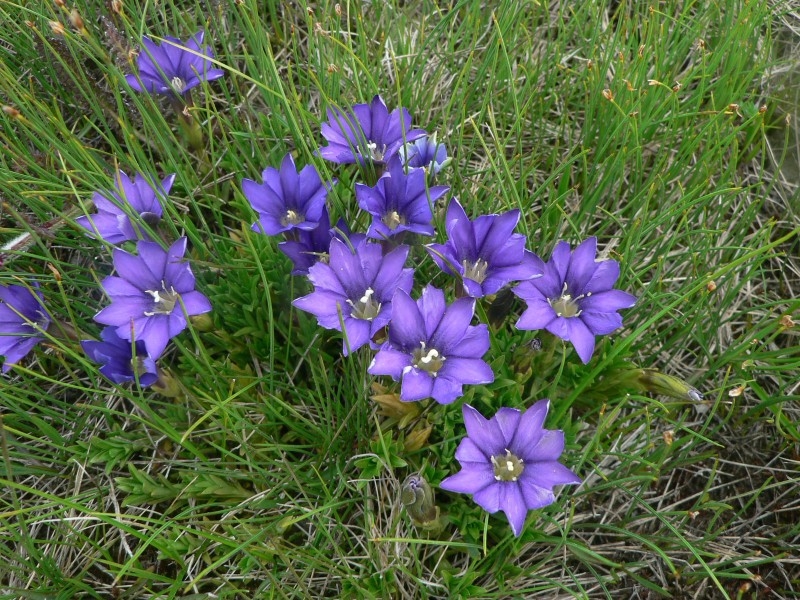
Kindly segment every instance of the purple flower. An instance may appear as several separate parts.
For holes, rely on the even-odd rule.
[[[398,108],[390,113],[382,98],[377,94],[370,104],[355,104],[351,111],[344,112],[336,108],[327,108],[328,122],[322,124],[321,131],[329,146],[319,148],[318,154],[329,161],[342,164],[357,163],[361,165],[373,163],[383,165],[393,156],[406,141],[411,141],[426,134],[422,129],[411,129],[412,118],[406,108]]]
[[[318,226],[310,231],[297,229],[287,233],[290,239],[278,244],[279,250],[292,260],[294,267],[292,275],[307,275],[310,267],[320,261],[328,262],[329,258],[328,254],[331,240],[335,237],[350,244],[354,248],[366,240],[366,236],[362,234],[352,234],[342,219],[338,221],[335,228],[331,228],[329,215],[326,208],[324,208]]]
[[[159,44],[144,36],[142,42],[144,47],[138,56],[138,77],[132,74],[126,75],[127,82],[135,91],[181,96],[204,81],[210,81],[223,77],[224,71],[213,67],[212,60],[214,56],[212,48],[203,43],[204,31],[199,31],[185,43],[176,37],[166,36],[163,43]]]
[[[374,216],[366,236],[375,239],[385,239],[404,231],[408,231],[425,235],[433,235],[434,229],[432,224],[433,216],[431,208],[434,202],[448,191],[448,186],[426,187],[425,174],[422,169],[414,169],[406,173],[400,161],[393,161],[388,165],[388,169],[373,188],[363,184],[356,184],[356,196],[360,207]]]
[[[133,342],[121,339],[112,327],[106,327],[100,334],[102,341],[85,340],[80,341],[85,353],[95,362],[101,364],[100,372],[113,383],[119,384],[129,381],[135,381],[138,374],[139,384],[143,387],[148,387],[158,380],[158,371],[155,361],[147,355],[144,342],[140,341]],[[136,356],[132,356],[134,347]]]
[[[516,324],[518,329],[529,330],[545,329],[556,336],[573,344],[581,360],[585,365],[591,359],[595,345],[595,335],[607,335],[622,326],[622,318],[616,311],[634,306],[636,298],[628,293],[612,289],[620,274],[619,263],[613,260],[595,262],[597,239],[592,237],[584,241],[571,253],[569,243],[561,241],[557,244],[550,260],[544,266],[544,275],[538,279],[522,282],[512,291],[527,302],[527,307]]]
[[[38,282],[31,282],[31,288],[21,285],[0,285],[0,355],[6,357],[2,368],[3,373],[9,372],[12,364],[16,364],[32,350],[38,343],[44,339],[44,333],[52,320],[44,305]]]
[[[423,168],[431,172],[435,177],[451,160],[447,155],[446,146],[442,143],[437,143],[436,134],[421,137],[414,141],[405,144],[398,149],[398,158],[405,166],[407,170],[410,168]]]
[[[429,284],[415,303],[406,290],[398,290],[393,299],[393,312],[389,327],[389,337],[374,358],[368,369],[369,373],[375,375],[390,375],[393,379],[401,381],[400,400],[415,401],[431,397],[441,404],[449,404],[462,395],[462,384],[487,384],[494,380],[493,371],[481,357],[489,350],[490,343],[487,325],[471,326],[476,300],[462,297],[446,307],[444,293]]]
[[[341,331],[343,322],[345,337],[343,347],[344,356],[368,343],[375,334],[389,322],[392,309],[392,296],[396,289],[410,291],[413,284],[413,269],[403,268],[409,251],[408,246],[399,246],[384,256],[380,245],[366,242],[356,246],[353,253],[348,244],[336,238],[332,238],[329,250],[330,256],[329,265],[319,261],[309,269],[309,279],[315,287],[313,293],[294,300],[293,305],[314,315],[322,327]]]
[[[155,360],[162,354],[169,340],[187,327],[187,317],[209,312],[212,307],[207,297],[195,290],[195,278],[188,263],[183,261],[187,241],[185,237],[179,239],[166,251],[154,242],[141,241],[137,243],[138,257],[117,248],[113,253],[114,266],[118,275],[106,277],[101,284],[112,301],[111,305],[100,311],[95,317],[96,322],[114,327],[117,335],[124,340],[143,341],[148,355]]]
[[[94,193],[93,201],[98,212],[92,215],[77,218],[75,222],[110,244],[119,244],[129,240],[150,239],[142,223],[153,227],[160,221],[163,211],[158,196],[165,196],[169,193],[176,175],[168,175],[156,189],[139,173],[131,180],[123,171],[118,171],[115,183],[115,190],[108,194]]]
[[[545,399],[537,402],[524,412],[510,408],[500,408],[492,418],[487,420],[475,409],[467,404],[462,407],[467,436],[460,443],[455,455],[461,466],[461,471],[443,480],[439,487],[445,490],[473,495],[473,500],[490,514],[501,510],[506,514],[515,536],[520,536],[528,512],[554,503],[555,498],[552,488],[556,485],[581,483],[581,479],[557,461],[564,449],[564,433],[559,430],[546,430],[543,426],[549,407],[549,400]]]
[[[312,231],[320,224],[325,207],[325,200],[327,193],[336,180],[323,184],[314,165],[307,165],[298,173],[291,154],[286,154],[279,170],[268,166],[262,173],[263,184],[244,178],[242,185],[244,194],[252,206],[259,214],[259,221],[253,224],[252,230],[270,235],[274,235],[293,229]]]
[[[525,249],[526,239],[524,235],[512,233],[520,217],[520,210],[513,210],[500,215],[482,215],[471,221],[457,199],[453,198],[448,208],[446,219],[446,229],[449,238],[446,244],[429,244],[426,248],[439,267],[447,273],[460,275],[466,294],[476,298],[497,293],[502,287],[512,281],[527,280],[541,276],[544,266],[541,260],[533,253]]]

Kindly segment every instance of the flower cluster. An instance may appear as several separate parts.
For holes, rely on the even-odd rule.
[[[572,343],[584,364],[594,353],[594,336],[610,333],[622,325],[618,310],[634,305],[635,297],[612,289],[620,273],[616,260],[596,261],[596,238],[588,238],[571,256],[568,243],[559,241],[548,263],[526,248],[527,236],[514,232],[522,215],[519,210],[469,217],[465,208],[456,198],[449,199],[444,220],[444,240],[423,246],[441,272],[454,278],[456,298],[449,303],[444,289],[427,284],[415,301],[412,290],[414,271],[404,266],[418,238],[435,236],[434,215],[438,203],[445,200],[449,187],[434,182],[450,160],[436,136],[412,127],[412,117],[404,107],[390,111],[380,96],[345,110],[330,108],[321,133],[328,144],[318,149],[317,155],[339,165],[355,164],[372,183],[356,183],[353,196],[370,223],[364,233],[353,233],[343,220],[332,229],[327,197],[337,180],[324,183],[315,167],[306,164],[298,173],[291,155],[285,155],[279,170],[269,167],[263,172],[261,185],[244,178],[241,189],[260,219],[252,226],[259,233],[285,236],[279,247],[293,261],[295,275],[306,275],[313,290],[292,304],[314,316],[321,327],[342,332],[344,356],[366,347],[372,355],[368,373],[388,376],[398,383],[400,402],[432,400],[446,406],[464,395],[464,386],[490,384],[496,377],[486,357],[492,343],[487,323],[474,324],[477,303],[508,288],[528,303],[516,326],[520,329],[541,329]],[[490,512],[504,510],[516,535],[520,535],[527,512],[554,502],[555,485],[580,483],[580,478],[557,461],[564,448],[564,433],[542,428],[549,403],[542,400],[523,412],[505,406],[488,422],[470,405],[463,406],[468,435],[456,452],[463,471],[442,481],[442,489],[472,494],[476,502]],[[426,486],[415,485],[414,496],[425,495]],[[426,497],[423,503],[430,508],[433,500]]]
[[[547,262],[528,249],[528,238],[516,231],[523,213],[519,210],[470,216],[476,207],[449,196],[449,187],[437,182],[451,161],[437,136],[413,127],[411,113],[402,106],[391,111],[377,94],[371,101],[345,109],[330,107],[320,132],[326,143],[314,155],[364,176],[352,189],[349,216],[360,210],[353,223],[332,219],[348,195],[335,178],[323,177],[313,163],[298,168],[291,152],[284,155],[278,167],[264,167],[260,182],[243,178],[240,190],[258,216],[251,228],[258,234],[281,237],[278,247],[293,263],[293,274],[305,277],[310,291],[292,302],[293,306],[313,316],[321,327],[341,333],[343,354],[368,353],[368,374],[392,378],[397,404],[434,400],[429,406],[450,405],[469,392],[464,386],[491,385],[503,357],[491,357],[492,334],[484,316],[498,294],[512,292],[527,304],[515,328],[541,331],[572,344],[581,363],[588,363],[595,353],[595,336],[609,334],[623,326],[619,311],[634,306],[636,297],[613,288],[621,274],[618,261],[597,259],[597,239],[591,236],[572,250],[568,242],[559,240]],[[190,318],[211,311],[211,301],[197,289],[195,277],[187,258],[187,237],[165,241],[159,228],[177,173],[161,179],[118,171],[112,189],[93,194],[94,213],[75,219],[88,236],[116,246],[112,252],[113,271],[100,282],[110,302],[93,317],[103,327],[98,340],[81,339],[81,348],[107,378],[117,384],[134,381],[143,388],[158,383],[163,375],[157,364],[171,341],[188,327]],[[523,410],[505,405],[488,420],[469,404],[462,405],[467,434],[454,454],[462,469],[440,482],[443,490],[471,494],[475,502],[490,513],[504,511],[515,535],[521,534],[528,512],[555,502],[554,486],[581,483],[577,475],[558,461],[566,445],[563,431],[544,429],[550,401],[542,399]],[[184,110],[192,107],[192,89],[223,76],[201,30],[186,42],[167,36],[161,44],[144,37],[135,74],[126,75],[127,82],[135,91],[165,95]],[[7,371],[50,334],[51,319],[37,283],[0,287],[0,354],[5,356],[2,371]],[[440,519],[429,484],[418,476],[411,476],[404,487],[405,502],[417,522],[431,528]],[[412,254],[437,272],[437,286],[423,280],[421,292],[414,292],[415,269],[407,265]],[[190,147],[202,152],[202,136],[189,111],[180,111]],[[335,193],[342,202],[327,201]]]

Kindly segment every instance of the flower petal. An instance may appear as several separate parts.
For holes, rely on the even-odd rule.
[[[468,467],[462,467],[462,470],[455,474],[444,479],[440,484],[439,488],[452,492],[470,494],[474,494],[487,487],[496,483],[494,479],[492,466],[488,464],[481,464],[469,463]]]
[[[501,500],[501,507],[509,522],[515,536],[519,536],[524,526],[528,511],[528,509],[519,485],[515,482],[509,482],[500,487],[502,497]]]
[[[505,441],[502,433],[497,423],[494,419],[490,420],[485,419],[476,409],[466,403],[462,409],[463,418],[468,435],[483,452],[488,456],[494,456],[505,454]]]

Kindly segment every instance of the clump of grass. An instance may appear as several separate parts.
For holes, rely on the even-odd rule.
[[[173,397],[107,382],[71,339],[50,336],[0,386],[2,471],[0,589],[6,598],[466,597],[791,597],[799,591],[797,556],[798,352],[797,183],[793,176],[791,80],[781,80],[787,60],[773,40],[794,46],[796,18],[794,3],[581,3],[502,3],[493,11],[473,0],[444,7],[431,2],[321,3],[264,8],[254,0],[209,3],[82,2],[0,7],[0,103],[1,284],[38,280],[54,317],[89,339],[100,332],[92,317],[106,302],[98,284],[111,270],[109,247],[86,236],[73,220],[90,209],[92,192],[110,189],[115,170],[177,175],[163,219],[166,237],[187,236],[198,285],[214,304],[211,328],[182,335],[163,361],[180,385]],[[585,483],[559,492],[557,503],[534,514],[520,539],[512,536],[504,519],[486,515],[467,499],[436,491],[445,526],[438,532],[416,527],[400,507],[399,490],[407,473],[420,472],[434,485],[457,469],[452,456],[463,432],[459,410],[422,409],[404,429],[376,408],[366,354],[341,357],[341,340],[293,309],[291,300],[310,291],[271,239],[249,230],[255,217],[239,186],[290,152],[341,182],[331,193],[332,213],[351,222],[360,218],[351,192],[354,174],[316,159],[325,107],[366,102],[380,92],[391,106],[408,106],[418,125],[439,133],[454,157],[446,182],[472,215],[519,208],[530,249],[547,257],[557,240],[598,236],[606,253],[623,265],[619,286],[640,297],[623,330],[604,340],[588,367],[569,360],[520,384],[516,367],[532,337],[506,325],[492,329],[493,385],[470,389],[464,399],[488,414],[502,405],[524,407],[547,395],[554,401],[548,426],[567,431],[566,459]],[[187,37],[203,27],[227,76],[198,90],[192,114],[203,130],[204,151],[189,149],[170,104],[124,85],[142,35]],[[701,402],[645,395],[617,384],[621,372],[646,366],[684,379],[706,394]],[[445,277],[420,253],[413,255],[418,280],[446,286]],[[422,447],[407,443],[425,425],[433,426]],[[523,307],[511,304],[509,324]]]

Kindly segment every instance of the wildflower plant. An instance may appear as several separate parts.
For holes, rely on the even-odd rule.
[[[483,3],[467,3],[426,16],[412,3],[302,3],[281,11],[259,3],[135,3],[111,0],[101,8],[59,0],[35,8],[16,2],[3,5],[0,131],[0,286],[0,445],[2,452],[4,586],[17,595],[182,597],[193,592],[248,597],[416,597],[633,596],[746,596],[751,587],[794,598],[799,584],[789,574],[800,525],[767,517],[792,496],[792,446],[800,437],[795,417],[797,294],[791,181],[766,157],[794,158],[779,147],[788,123],[763,86],[778,89],[769,33],[786,20],[768,3],[665,3],[654,11],[639,3],[571,3],[562,16],[532,2],[529,10],[486,11]],[[642,541],[659,545],[642,561]],[[757,520],[765,535],[747,536]],[[94,193],[94,209],[77,201]]]

